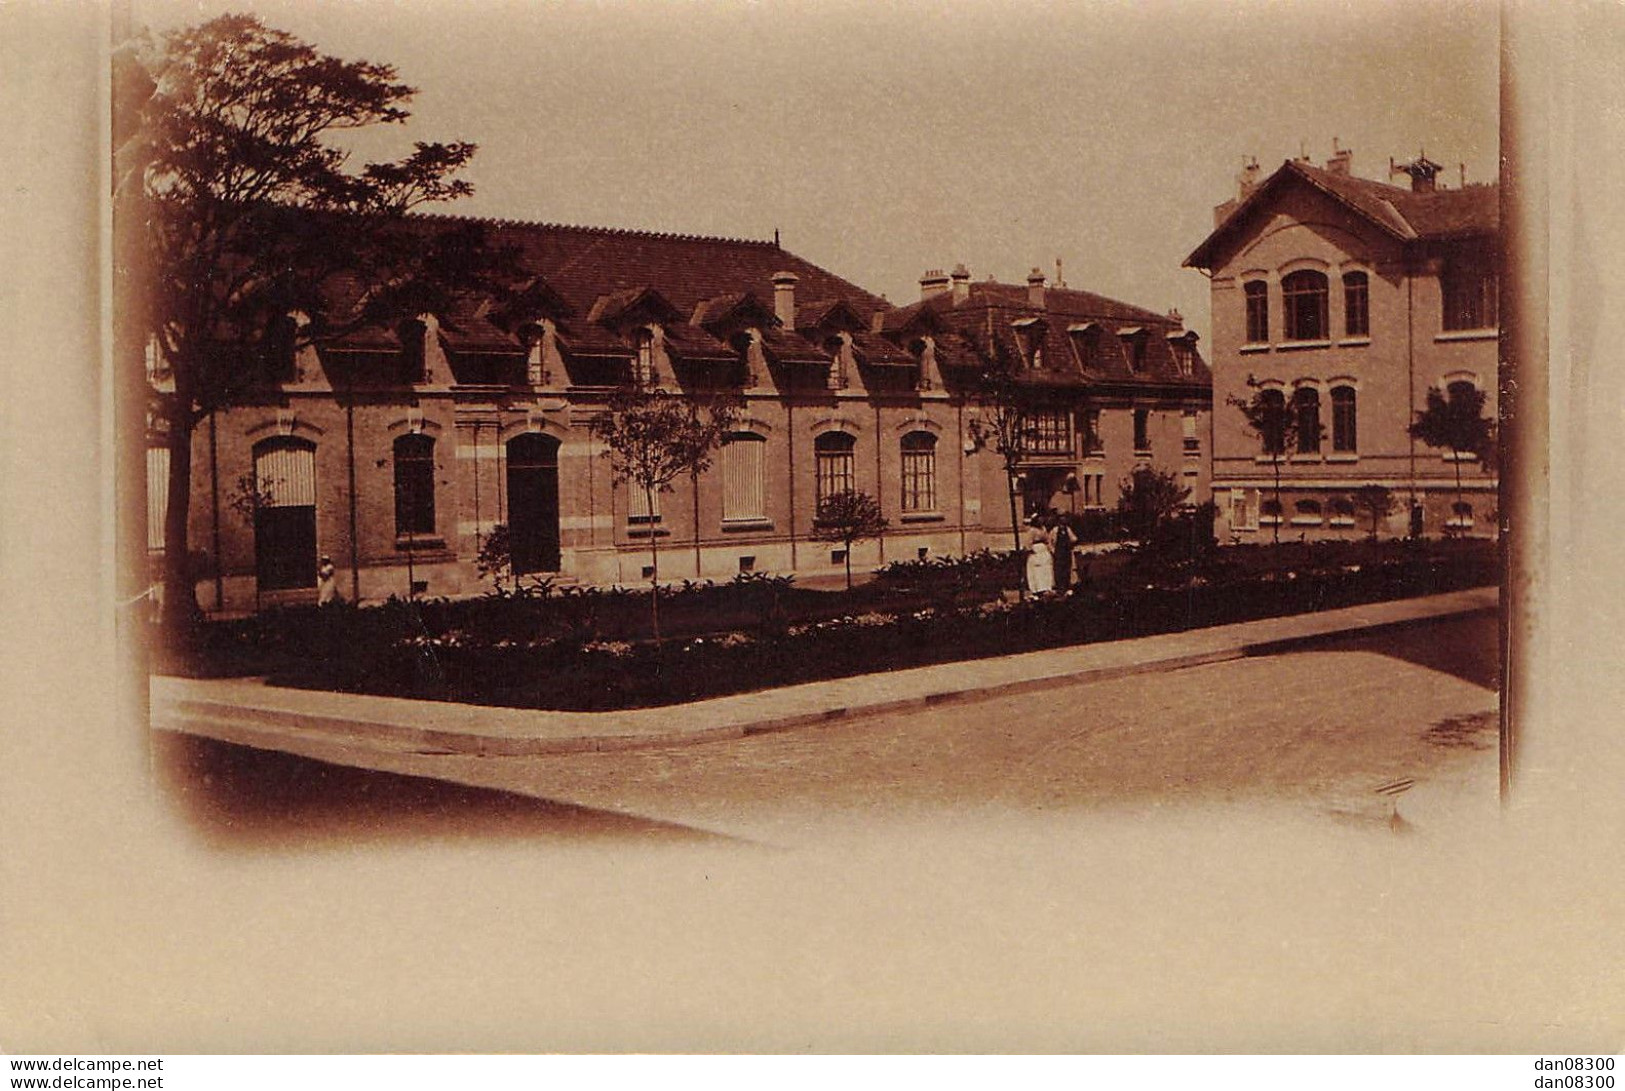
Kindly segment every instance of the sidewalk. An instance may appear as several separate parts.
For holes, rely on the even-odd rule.
[[[1498,609],[1498,589],[1493,587],[1127,640],[936,665],[805,684],[666,707],[609,712],[539,711],[281,688],[253,679],[199,680],[154,676],[151,685],[153,727],[276,749],[279,738],[319,738],[377,749],[490,756],[530,755],[686,745],[812,725],[831,720],[1032,691],[1286,651],[1336,636]]]

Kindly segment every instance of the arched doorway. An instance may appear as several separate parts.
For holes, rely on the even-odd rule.
[[[516,574],[558,571],[561,563],[560,554],[558,454],[560,442],[552,437],[537,433],[525,433],[507,443],[507,499],[512,571]]]
[[[274,437],[256,443],[253,449],[256,495],[253,500],[257,584],[261,590],[280,590],[316,587],[317,579],[317,541],[313,443],[293,437]]]

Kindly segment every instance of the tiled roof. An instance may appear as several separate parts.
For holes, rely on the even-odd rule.
[[[1288,160],[1239,204],[1184,262],[1186,266],[1211,269],[1217,261],[1217,253],[1256,209],[1269,202],[1282,187],[1294,183],[1307,184],[1344,205],[1399,241],[1493,235],[1499,228],[1499,202],[1497,185],[1472,185],[1460,189],[1423,192],[1317,168],[1300,161]]]
[[[1028,286],[987,281],[970,283],[967,297],[956,302],[951,291],[890,311],[878,320],[882,332],[899,339],[927,312],[949,331],[936,334],[938,360],[948,368],[977,368],[992,360],[1025,361],[1036,337],[1042,361],[1041,368],[1021,367],[1015,378],[1024,385],[1079,387],[1094,383],[1211,386],[1211,374],[1193,344],[1191,374],[1181,375],[1166,335],[1182,328],[1176,320],[1148,309],[1078,289],[1046,288],[1041,307],[1030,302]],[[1129,349],[1117,332],[1145,331],[1144,365],[1131,369]]]
[[[759,301],[773,299],[773,276],[783,270],[796,274],[798,297],[845,303],[866,323],[887,305],[883,299],[783,249],[774,242],[509,221],[473,221],[484,225],[493,245],[514,247],[520,266],[543,280],[547,293],[578,317],[560,327],[567,350],[601,353],[624,348],[610,332],[585,319],[597,308],[606,317],[651,289],[685,318],[705,320],[715,314],[696,315],[702,304],[712,309],[722,297],[738,299],[749,293]],[[428,231],[470,223],[465,218],[416,214],[407,220],[417,230]],[[689,347],[716,343],[710,334],[695,327],[675,337]],[[343,338],[338,347],[360,347]],[[793,342],[781,342],[782,348],[793,348]],[[478,310],[479,302],[471,302],[469,310]]]

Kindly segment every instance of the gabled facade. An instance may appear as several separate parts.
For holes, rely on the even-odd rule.
[[[1341,537],[1368,533],[1371,517],[1354,509],[1354,490],[1375,483],[1391,490],[1397,509],[1378,526],[1382,535],[1494,534],[1495,468],[1412,441],[1408,429],[1432,388],[1459,395],[1471,388],[1486,394],[1486,415],[1494,419],[1497,367],[1497,189],[1491,184],[1448,190],[1435,184],[1439,166],[1423,159],[1390,170],[1412,175],[1409,188],[1354,177],[1348,151],[1339,151],[1324,169],[1293,159],[1261,181],[1255,164],[1242,172],[1238,197],[1216,208],[1216,229],[1184,262],[1211,275],[1214,413],[1213,483],[1221,540]],[[1231,399],[1250,400],[1261,390],[1302,423],[1300,441],[1286,450],[1250,433]],[[1464,500],[1455,498],[1459,468]]]
[[[234,612],[314,599],[319,557],[330,557],[345,599],[471,594],[484,588],[476,563],[482,548],[503,527],[516,571],[572,582],[633,585],[647,578],[650,537],[659,538],[662,579],[729,578],[741,572],[838,573],[845,561],[838,548],[812,539],[820,496],[850,488],[878,497],[891,526],[881,539],[858,545],[855,566],[1005,545],[1010,525],[1002,462],[974,444],[974,376],[1020,345],[1023,376],[1054,410],[1051,432],[1030,457],[1029,503],[1058,507],[1113,503],[1117,484],[1137,460],[1163,457],[1203,485],[1199,463],[1180,407],[1207,407],[1207,375],[1190,339],[1168,318],[1078,292],[967,286],[963,309],[943,300],[903,309],[769,242],[505,222],[486,225],[492,243],[513,248],[526,277],[509,299],[467,298],[449,313],[317,339],[313,346],[278,355],[194,433],[190,542],[199,559],[198,601],[208,610]],[[699,395],[726,394],[744,406],[711,470],[648,502],[615,482],[591,425],[616,390],[631,384]],[[1110,408],[1092,450],[1084,437],[1089,406]],[[1126,414],[1143,410],[1144,445],[1135,449]],[[330,303],[336,315],[355,309],[342,282]],[[1097,355],[1069,356],[1088,334],[1104,346]],[[162,487],[152,488],[151,526],[162,527]],[[465,221],[419,216],[423,232]],[[161,482],[163,451],[148,462]],[[301,313],[279,323],[321,321]]]

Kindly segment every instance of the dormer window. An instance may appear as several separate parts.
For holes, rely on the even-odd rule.
[[[399,357],[400,381],[407,386],[426,382],[426,351],[427,329],[425,323],[419,320],[408,320],[400,323],[395,331],[401,347]]]
[[[1016,333],[1019,349],[1025,364],[1030,369],[1036,370],[1044,368],[1043,348],[1047,335],[1047,328],[1041,319],[1034,317],[1016,320],[1012,325]]]
[[[825,340],[824,347],[831,360],[828,373],[828,389],[833,390],[845,389],[849,384],[845,348],[846,342],[844,336],[833,336]]]
[[[545,327],[537,323],[527,323],[518,330],[521,343],[526,347],[526,382],[533,386],[544,385],[547,380],[545,365]]]
[[[1080,368],[1086,371],[1096,369],[1099,364],[1099,326],[1092,322],[1070,324],[1067,329],[1075,358]]]
[[[1191,337],[1187,335],[1169,338],[1169,344],[1176,370],[1179,376],[1187,378],[1193,374],[1194,350]]]
[[[645,387],[653,384],[655,379],[654,346],[654,335],[652,329],[642,328],[635,332],[635,354],[633,362],[633,381],[636,386]]]
[[[931,385],[927,360],[927,354],[933,347],[932,342],[925,338],[917,338],[910,341],[908,349],[915,361],[915,388],[919,390],[929,389]]]
[[[264,333],[263,354],[266,377],[272,383],[287,383],[296,382],[298,378],[296,343],[298,324],[291,315],[277,315],[269,321]]]
[[[1131,374],[1141,373],[1145,369],[1147,337],[1143,327],[1126,327],[1117,331],[1123,344],[1125,362]]]

